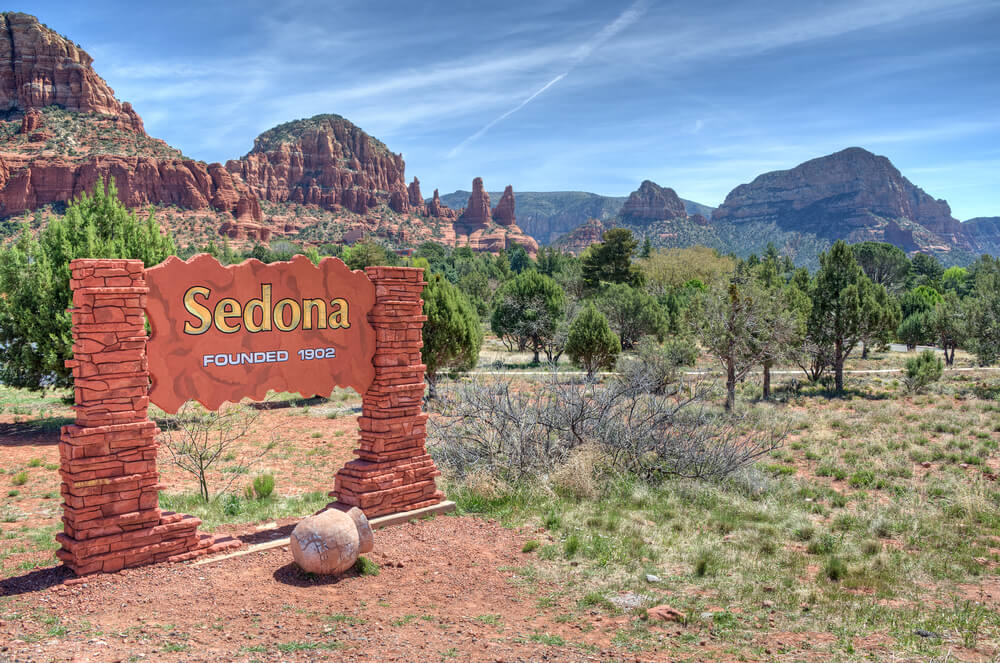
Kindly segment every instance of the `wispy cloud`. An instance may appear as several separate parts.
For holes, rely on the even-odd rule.
[[[649,7],[649,0],[637,0],[613,21],[602,28],[596,35],[579,45],[574,51],[572,60],[566,70],[555,76],[516,105],[488,123],[454,147],[448,154],[448,158],[453,158],[462,152],[465,147],[481,137],[494,126],[525,107],[530,102],[563,79],[596,50],[619,33],[637,21]]]

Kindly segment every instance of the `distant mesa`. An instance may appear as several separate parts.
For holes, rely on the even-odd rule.
[[[911,251],[921,247],[914,233],[928,232],[960,248],[974,248],[960,222],[952,217],[950,208],[944,200],[936,200],[906,179],[888,159],[856,146],[830,155],[807,161],[791,169],[765,173],[731,191],[712,217],[716,223],[773,222],[783,229],[812,234],[829,239],[866,239],[892,242]],[[905,229],[900,223],[916,226]]]

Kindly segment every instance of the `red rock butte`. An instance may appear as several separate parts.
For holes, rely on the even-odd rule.
[[[146,135],[142,121],[131,105],[116,98],[110,86],[92,69],[93,59],[85,50],[25,13],[0,13],[8,38],[0,41],[0,110],[18,124],[0,143],[0,217],[10,217],[48,205],[65,203],[93,189],[98,180],[115,180],[120,198],[128,207],[169,206],[210,214],[206,219],[220,235],[238,241],[268,241],[279,236],[294,236],[310,227],[295,205],[332,212],[334,225],[323,229],[335,241],[353,241],[372,235],[403,243],[430,240],[448,245],[467,244],[477,250],[498,251],[517,241],[533,253],[538,245],[515,226],[513,192],[509,189],[493,212],[486,197],[477,216],[455,226],[460,214],[442,203],[436,191],[432,201],[423,201],[418,179],[407,185],[403,157],[341,116],[326,114],[282,124],[257,136],[249,153],[224,165],[188,159],[161,140]],[[261,200],[274,204],[267,219],[261,210]],[[174,222],[171,214],[165,215],[168,225]]]

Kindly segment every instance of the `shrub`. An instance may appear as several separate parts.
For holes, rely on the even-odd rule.
[[[358,574],[364,576],[375,576],[379,574],[380,570],[378,564],[377,564],[361,554],[357,560],[354,567]]]
[[[650,385],[650,392],[658,394],[669,393],[675,390],[670,388],[676,381],[680,367],[692,365],[698,356],[697,346],[683,338],[673,338],[661,345],[649,336],[638,341],[636,356],[622,355],[619,359],[616,368],[624,380],[635,380]]]
[[[263,474],[254,478],[252,482],[252,486],[255,497],[260,500],[269,497],[273,492],[275,485],[275,480],[273,474]]]
[[[604,315],[598,311],[592,303],[586,306],[571,324],[565,350],[573,362],[582,367],[591,379],[595,372],[603,368],[609,368],[614,365],[615,360],[621,349],[621,345],[617,336],[612,332]]]
[[[261,409],[240,405],[229,405],[215,412],[207,410],[189,401],[174,415],[166,417],[162,442],[170,454],[171,460],[181,469],[191,474],[197,479],[202,499],[207,502],[210,496],[208,481],[209,470],[221,461],[235,461],[232,465],[222,468],[221,474],[228,477],[223,482],[223,488],[218,492],[226,492],[243,473],[277,444],[275,436],[262,448],[247,452],[240,458],[236,458],[236,450],[241,448],[240,442],[252,429],[256,428]],[[244,471],[233,471],[233,467],[244,468]]]
[[[26,471],[21,471],[14,475],[11,481],[13,485],[18,486],[24,485],[28,479],[28,475]]]
[[[426,366],[426,376],[429,387],[429,398],[436,396],[435,384],[440,369],[468,370],[475,367],[482,340],[482,332],[477,312],[461,292],[439,274],[431,274],[423,291],[423,311],[427,318],[423,328],[423,345],[421,351],[423,361]]]
[[[36,236],[26,226],[17,240],[7,247],[0,249],[0,379],[6,385],[38,389],[48,386],[66,386],[72,383],[71,373],[64,363],[72,356],[71,317],[66,309],[72,305],[69,262],[75,258],[141,258],[148,267],[157,264],[175,251],[172,238],[162,232],[152,215],[143,220],[121,202],[113,180],[106,185],[102,179],[97,181],[92,195],[84,194],[70,203],[64,216],[51,218],[48,225]]]
[[[823,570],[824,575],[830,580],[836,582],[842,580],[847,574],[847,568],[845,563],[838,556],[830,556],[826,561]]]
[[[907,391],[913,393],[920,392],[928,386],[941,378],[943,370],[943,362],[933,350],[924,350],[918,355],[907,360],[906,364],[904,382]]]
[[[649,393],[652,379],[639,375],[638,379],[614,378],[603,384],[590,381],[561,382],[556,372],[529,391],[506,379],[482,378],[455,386],[441,401],[441,417],[431,420],[432,449],[438,463],[460,478],[483,472],[507,482],[553,474],[555,469],[565,465],[575,450],[588,446],[599,449],[608,469],[648,480],[660,480],[672,476],[700,479],[719,479],[730,476],[781,445],[785,433],[764,422],[753,420],[746,414],[728,416],[706,408],[689,407],[703,398],[700,393],[684,398]]]

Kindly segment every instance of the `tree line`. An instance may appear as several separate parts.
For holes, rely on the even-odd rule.
[[[327,256],[341,257],[352,270],[372,265],[404,264],[426,268],[424,358],[432,394],[438,375],[475,367],[486,327],[510,349],[530,353],[534,363],[558,361],[564,354],[589,374],[614,367],[623,351],[667,368],[693,364],[702,349],[716,360],[725,375],[727,409],[735,405],[736,384],[752,370],[763,369],[764,398],[770,397],[770,370],[778,364],[797,364],[811,381],[832,373],[836,392],[844,390],[844,363],[851,356],[897,341],[909,346],[937,344],[950,366],[959,347],[971,352],[983,366],[1000,357],[1000,260],[984,255],[967,268],[944,268],[935,257],[920,253],[911,258],[891,244],[868,242],[850,245],[839,241],[821,256],[819,269],[811,274],[770,245],[763,255],[740,260],[704,247],[654,250],[648,240],[641,246],[629,229],[612,229],[578,257],[545,246],[533,257],[520,245],[493,255],[426,242],[405,257],[373,241],[305,247],[285,239],[237,252],[225,242],[180,250],[150,215],[143,219],[123,206],[111,182],[78,199],[39,232],[25,226],[18,239],[0,250],[0,381],[11,386],[38,388],[69,385],[70,375],[64,364],[71,354],[69,261],[76,257],[141,258],[150,266],[177,252],[182,258],[204,250],[227,264],[253,257],[269,263],[303,253],[315,261]]]

